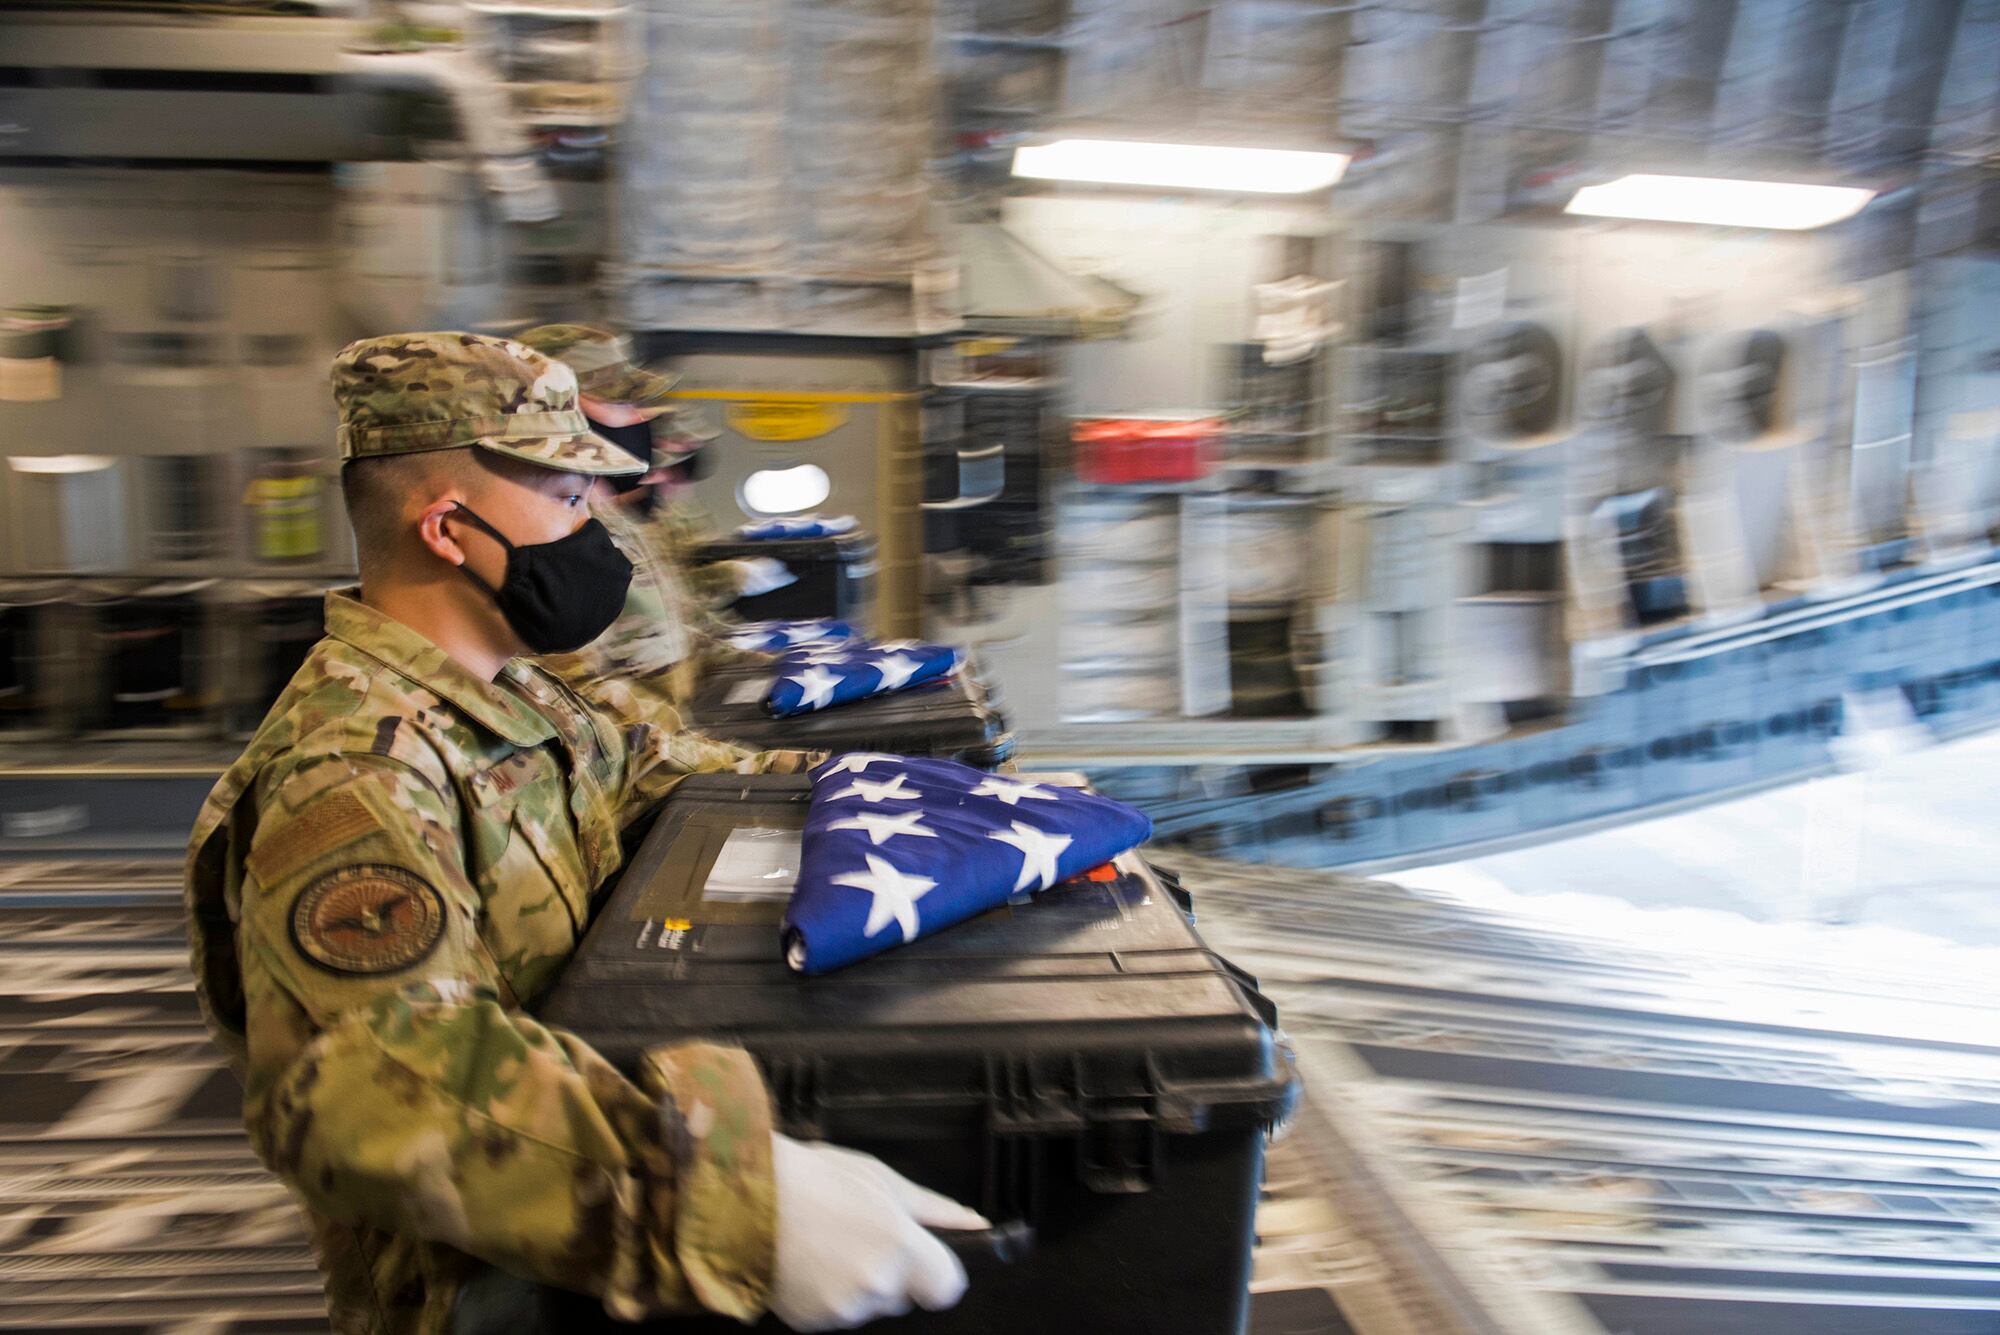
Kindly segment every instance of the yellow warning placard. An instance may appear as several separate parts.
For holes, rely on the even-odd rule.
[[[750,439],[781,442],[806,440],[827,434],[847,421],[847,410],[835,404],[803,401],[754,400],[730,404],[725,408],[726,419],[730,427]]]

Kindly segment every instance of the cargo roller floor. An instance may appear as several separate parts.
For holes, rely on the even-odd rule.
[[[1307,1097],[1290,1150],[1312,1170],[1267,1188],[1265,1222],[1307,1216],[1319,1201],[1341,1225],[1351,1264],[1330,1270],[1327,1286],[1357,1332],[1528,1335],[1964,1335],[2000,1329],[2000,999],[1982,955],[1943,943],[1917,967],[1873,957],[1868,938],[1832,926],[1806,951],[1797,932],[1744,922],[1693,947],[1644,910],[1605,922],[1532,902],[1475,901],[1378,882],[1167,854],[1159,861],[1208,891],[1195,904],[1206,939],[1260,979],[1297,1047]],[[1268,1227],[1260,1264],[1279,1255]]]
[[[1918,978],[1852,958],[1759,950],[1752,934],[1694,953],[1648,937],[1376,882],[1159,854],[1185,875],[1206,940],[1261,980],[1298,1049],[1307,1096],[1286,1137],[1270,1148],[1258,1209],[1248,1329],[1258,1335],[1452,1335],[1459,1331],[1577,1335],[1988,1335],[2000,1326],[2000,1006],[1990,979],[1940,961]],[[0,1103],[0,1330],[132,1331],[203,1317],[203,1335],[269,1335],[322,1330],[317,1276],[288,1197],[251,1155],[237,1119],[237,1092],[201,1027],[187,978],[176,858],[0,860]]]

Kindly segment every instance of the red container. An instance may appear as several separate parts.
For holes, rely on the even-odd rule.
[[[1211,471],[1217,424],[1212,420],[1095,419],[1076,422],[1073,431],[1078,473],[1086,480],[1098,484],[1177,483],[1197,481]]]

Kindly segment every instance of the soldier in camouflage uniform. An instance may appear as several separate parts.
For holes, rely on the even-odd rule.
[[[794,771],[813,758],[801,752],[754,753],[679,730],[677,719],[620,696],[590,698],[516,654],[536,636],[531,604],[499,597],[529,565],[561,565],[596,542],[583,501],[592,477],[634,470],[638,463],[587,430],[570,371],[515,343],[450,332],[365,340],[342,351],[333,367],[346,491],[362,550],[363,587],[329,596],[323,638],[205,803],[191,838],[186,883],[193,964],[205,1016],[245,1088],[245,1118],[256,1149],[306,1207],[339,1332],[449,1332],[460,1290],[486,1267],[597,1296],[615,1318],[708,1309],[749,1321],[768,1308],[802,1328],[831,1329],[909,1302],[948,1306],[963,1289],[963,1269],[913,1222],[983,1227],[977,1216],[910,1185],[870,1158],[774,1136],[762,1078],[743,1051],[695,1043],[652,1051],[628,1078],[576,1039],[527,1015],[586,930],[593,895],[622,864],[621,831],[690,771]],[[870,1224],[898,1239],[842,1278]]]
[[[668,405],[674,380],[633,364],[627,340],[599,327],[565,322],[525,330],[516,340],[568,365],[577,374],[583,408],[595,430],[658,465],[634,486],[600,502],[596,513],[634,563],[635,574],[623,613],[611,629],[581,652],[549,659],[548,666],[573,683],[591,687],[614,681],[684,709],[702,675],[719,666],[774,663],[773,656],[737,649],[725,642],[732,627],[717,611],[746,592],[772,586],[763,563],[737,561],[697,564],[690,560],[695,549],[715,534],[704,511],[675,493],[669,475],[676,459],[706,444],[698,425]]]

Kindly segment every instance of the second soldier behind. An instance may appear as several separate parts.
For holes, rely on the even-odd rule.
[[[725,639],[732,626],[718,612],[738,598],[783,587],[797,578],[780,562],[768,557],[700,564],[691,555],[713,533],[710,520],[690,498],[688,481],[715,435],[698,413],[669,399],[675,380],[634,364],[628,339],[596,326],[567,323],[536,326],[515,339],[568,366],[578,377],[581,407],[597,434],[653,465],[646,474],[611,480],[612,496],[597,506],[597,514],[638,567],[624,609],[608,631],[583,650],[551,659],[547,665],[573,684],[596,690],[632,690],[684,710],[704,672],[738,662],[771,663],[770,656],[732,648]]]

